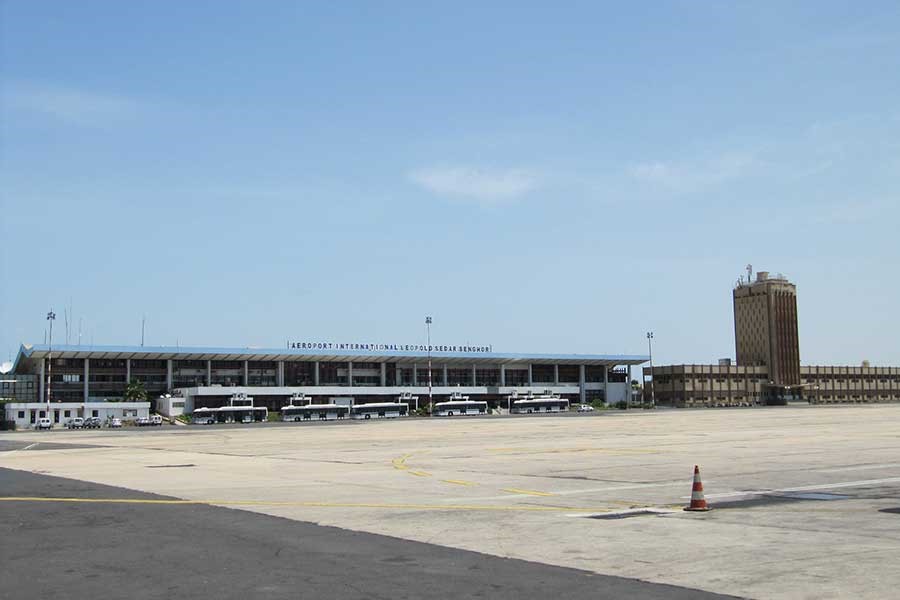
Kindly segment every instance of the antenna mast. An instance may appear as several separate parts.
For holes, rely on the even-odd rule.
[[[747,283],[750,284],[752,279],[752,266],[751,264],[747,264],[746,268],[747,272]]]

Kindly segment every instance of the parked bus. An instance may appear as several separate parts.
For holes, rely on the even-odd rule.
[[[401,402],[389,402],[387,403],[376,403],[358,404],[351,407],[350,414],[353,419],[390,418],[404,417],[408,415],[408,404]]]
[[[229,401],[229,405],[216,408],[198,408],[192,412],[192,422],[198,424],[231,423],[242,423],[265,422],[268,418],[268,409],[263,406],[254,406],[253,398],[242,393],[232,395]]]
[[[433,416],[442,416],[451,417],[457,415],[465,415],[488,414],[488,407],[486,401],[471,401],[468,396],[463,396],[458,393],[453,393],[449,401],[435,403],[433,410]]]
[[[242,423],[263,422],[267,421],[268,415],[267,407],[243,406],[225,406],[217,408],[201,408],[194,410],[191,416],[193,424],[236,423]]]
[[[569,407],[569,400],[562,398],[557,394],[546,393],[536,397],[531,396],[521,399],[513,400],[510,410],[511,414],[527,414],[540,413],[563,412],[568,411]]]
[[[341,420],[347,417],[349,413],[349,407],[335,404],[310,404],[302,406],[297,406],[291,405],[282,407],[281,411],[282,421],[289,422],[296,422],[318,420]]]

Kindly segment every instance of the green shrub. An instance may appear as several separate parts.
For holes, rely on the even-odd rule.
[[[281,420],[281,413],[278,411],[268,411],[267,421],[272,422]]]
[[[615,404],[616,408],[620,409],[621,410],[625,410],[628,408],[628,404],[626,401],[622,400],[623,401],[620,401]]]

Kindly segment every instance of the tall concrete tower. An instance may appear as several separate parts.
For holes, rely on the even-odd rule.
[[[733,289],[734,321],[737,365],[767,366],[770,378],[774,386],[783,388],[800,385],[800,369],[796,291],[796,286],[782,276],[770,277],[768,272],[757,272],[756,280],[751,283],[748,271],[748,283],[741,282]]]

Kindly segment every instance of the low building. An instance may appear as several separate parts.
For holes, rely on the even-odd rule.
[[[803,366],[800,370],[804,396],[812,403],[840,403],[849,402],[856,403],[893,402],[900,401],[900,368],[896,367],[846,366]]]
[[[764,404],[782,404],[786,401],[780,395],[786,387],[772,383],[766,366],[744,366],[725,364],[717,365],[663,365],[643,368],[645,382],[645,394],[652,389],[658,405],[680,407],[709,406],[750,406]],[[800,385],[790,387],[791,399],[812,403],[877,402],[900,402],[900,368],[891,367],[807,366],[800,366]]]
[[[49,417],[55,426],[63,426],[71,419],[77,417],[96,417],[105,422],[111,419],[116,418],[126,421],[149,417],[150,413],[150,402],[89,402],[85,403],[67,402],[52,402],[49,407],[49,412],[47,403],[33,402],[9,402],[4,405],[5,421],[14,423],[16,429],[26,429],[34,427],[38,419]]]
[[[650,400],[653,396],[657,405],[681,407],[726,405],[750,406],[764,403],[764,389],[768,379],[767,369],[763,366],[741,367],[733,365],[703,365],[684,364],[660,366],[645,367],[643,371],[645,382],[643,387],[645,400]]]

